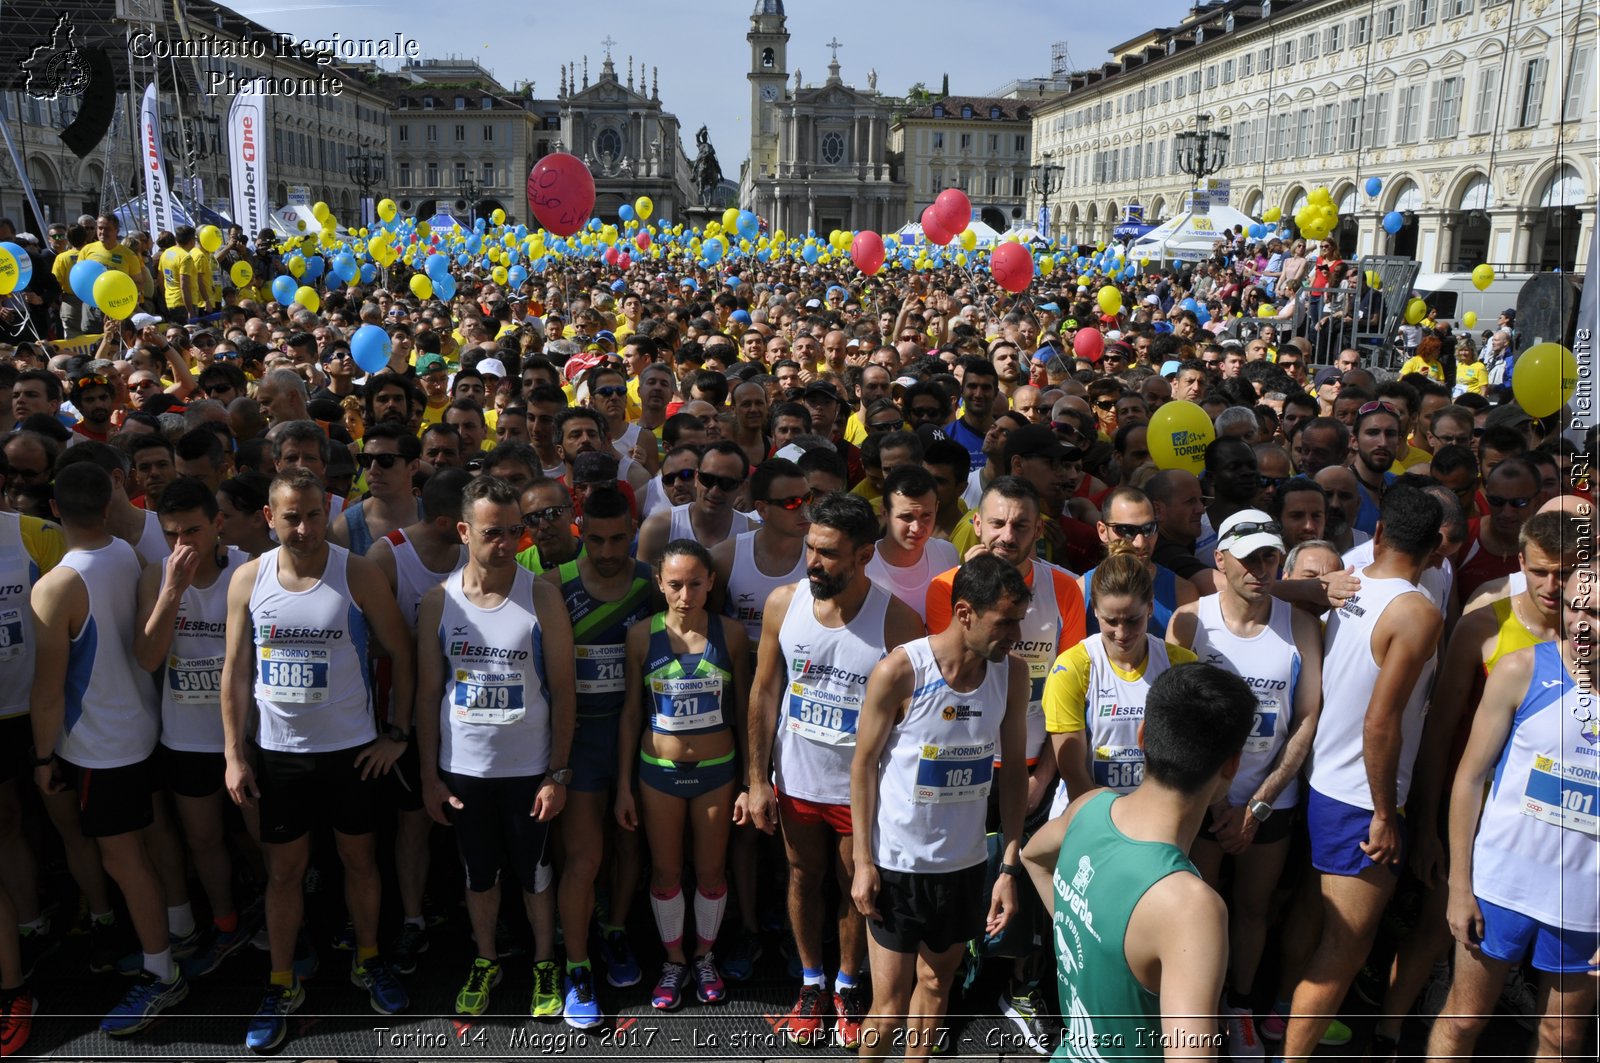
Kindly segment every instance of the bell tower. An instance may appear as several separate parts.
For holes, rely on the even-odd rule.
[[[777,108],[785,96],[787,77],[786,50],[790,35],[787,29],[783,0],[756,0],[747,39],[750,43],[750,71],[747,75],[751,85],[750,158],[751,176],[757,180],[777,176],[779,133]]]

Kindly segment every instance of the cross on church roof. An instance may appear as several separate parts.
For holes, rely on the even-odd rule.
[[[611,60],[611,50],[617,42],[608,34],[607,38],[600,42],[606,50],[606,59]]]
[[[837,63],[837,49],[843,46],[842,42],[838,42],[836,34],[833,39],[827,42],[825,46],[829,47],[832,51],[832,62]]]

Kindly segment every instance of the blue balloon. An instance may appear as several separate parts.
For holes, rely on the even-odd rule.
[[[633,221],[635,217],[635,212],[633,207],[628,204],[623,204],[619,209],[618,213],[621,220],[625,222]]]
[[[444,255],[430,255],[425,261],[425,271],[430,280],[437,284],[440,279],[448,275],[449,267],[448,257]]]
[[[314,281],[322,275],[326,264],[320,255],[311,255],[305,259],[305,266],[302,277],[304,281]]]
[[[456,283],[453,276],[446,274],[433,282],[434,294],[436,298],[447,301],[453,298],[456,292]]]
[[[363,263],[360,267],[359,272],[361,283],[365,284],[369,284],[373,282],[377,276],[377,267],[371,263]]]
[[[358,328],[351,339],[351,353],[356,363],[364,372],[371,374],[380,371],[388,362],[391,352],[391,340],[386,330],[380,326],[368,323]]]
[[[465,252],[461,252],[456,257],[456,264],[463,267],[468,266],[471,261],[471,256]]]
[[[1201,307],[1194,298],[1186,298],[1180,304],[1181,308],[1197,314]]]
[[[1382,221],[1382,225],[1385,231],[1392,235],[1399,233],[1404,225],[1404,219],[1401,213],[1397,211],[1391,211],[1385,215]]]
[[[520,242],[525,239],[528,233],[527,225],[519,224],[513,230],[514,238]]]
[[[1380,178],[1376,176],[1372,176],[1367,179],[1365,183],[1365,190],[1368,196],[1375,197],[1380,193],[1382,186],[1382,182]]]
[[[753,240],[759,236],[759,218],[752,212],[745,209],[739,212],[736,228],[740,236],[746,239]]]
[[[293,305],[295,301],[295,296],[298,286],[295,278],[288,275],[281,275],[272,281],[271,290],[274,297],[282,306],[287,307]]]
[[[22,292],[28,285],[31,280],[33,268],[31,257],[25,249],[13,242],[0,242],[0,247],[12,255],[17,263],[18,269],[18,275],[13,291]]]
[[[69,276],[69,285],[76,296],[83,302],[90,305],[94,305],[93,289],[94,283],[107,268],[101,263],[90,260],[80,260],[71,269]]]
[[[820,256],[820,250],[813,244],[807,244],[802,251],[802,257],[807,264],[815,264]]]
[[[511,266],[508,270],[508,283],[512,289],[520,288],[527,278],[527,271],[521,264]]]
[[[702,247],[702,255],[707,263],[714,263],[720,260],[725,250],[725,246],[720,238],[715,237],[703,242]]]

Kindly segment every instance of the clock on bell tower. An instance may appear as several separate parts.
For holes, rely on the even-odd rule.
[[[751,65],[748,77],[751,83],[750,162],[753,176],[774,177],[777,171],[779,138],[777,107],[784,98],[787,79],[786,50],[790,35],[786,28],[786,16],[782,0],[756,0],[747,37],[751,48]]]

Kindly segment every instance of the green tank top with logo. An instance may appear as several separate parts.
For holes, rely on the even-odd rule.
[[[1159,997],[1141,985],[1128,966],[1123,949],[1128,924],[1136,905],[1151,886],[1173,873],[1198,873],[1186,855],[1172,844],[1140,841],[1127,837],[1112,823],[1110,809],[1120,795],[1108,790],[1091,798],[1080,808],[1065,832],[1054,875],[1053,929],[1060,1005],[1065,1031],[1053,1058],[1094,1063],[1102,1061],[1164,1058]]]

